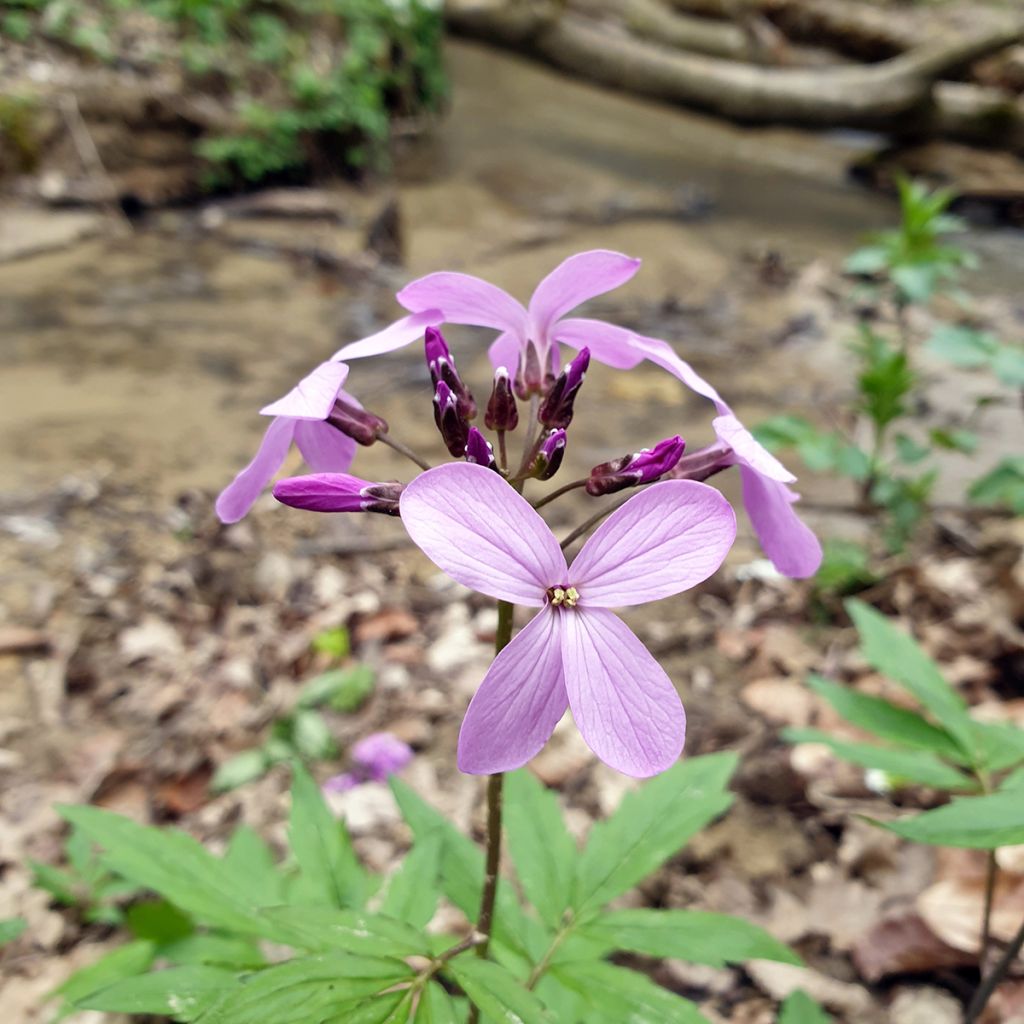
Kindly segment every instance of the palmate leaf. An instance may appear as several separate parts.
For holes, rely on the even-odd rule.
[[[437,832],[417,841],[412,850],[407,854],[398,870],[390,878],[381,907],[381,913],[419,928],[425,927],[434,915],[438,903],[441,859],[443,844],[441,835]]]
[[[584,962],[559,965],[552,969],[552,975],[563,984],[579,993],[596,1017],[602,1021],[627,1022],[631,1024],[708,1024],[707,1020],[693,1003],[659,986],[646,975],[605,962]]]
[[[963,760],[963,753],[954,739],[944,730],[933,725],[914,712],[877,697],[866,695],[817,675],[811,675],[808,680],[809,687],[828,702],[842,717],[852,724],[890,742],[931,752],[958,761]]]
[[[525,769],[506,776],[505,784],[505,810],[508,842],[517,875],[527,897],[545,924],[556,930],[570,899],[575,873],[575,864],[578,853],[575,842],[566,829],[556,796]]]
[[[960,798],[947,805],[911,818],[893,822],[875,822],[890,830],[913,841],[934,845],[980,849],[995,849],[1001,846],[1024,843],[1024,800],[1019,790],[1011,788],[990,795]]]
[[[484,1015],[496,1024],[554,1024],[540,1000],[513,975],[499,964],[473,956],[466,956],[451,960],[445,969],[456,980],[473,1004],[477,1006]]]
[[[407,1024],[411,1010],[412,1002],[410,992],[406,991],[379,995],[344,1010],[339,1015],[331,1017],[322,1024]]]
[[[736,754],[720,753],[692,758],[678,763],[662,774],[646,782],[643,787],[626,795],[617,811],[607,820],[594,825],[578,864],[577,879],[572,906],[580,918],[592,917],[605,904],[635,885],[681,848],[695,833],[728,808],[733,798],[725,789],[737,763]]]
[[[752,959],[766,959],[798,965],[803,963],[797,954],[762,929],[742,919],[719,913],[685,910],[628,909],[608,912],[581,927],[579,933],[584,937],[605,945],[608,951],[628,951],[655,957],[679,959],[719,968]]]
[[[415,1024],[461,1024],[453,999],[441,985],[434,983],[429,983],[423,992],[419,1002],[414,1020]]]
[[[826,746],[841,758],[868,769],[880,770],[899,779],[947,790],[969,790],[977,788],[977,783],[953,767],[926,751],[894,749],[839,739],[818,729],[800,729],[786,728],[781,735],[788,741],[794,743],[818,743]]]
[[[290,905],[266,909],[261,912],[268,922],[268,934],[276,941],[313,952],[340,950],[364,956],[401,958],[427,954],[429,942],[417,929],[401,921],[362,911],[343,910],[323,905]]]
[[[953,738],[967,757],[973,760],[976,753],[970,718],[964,701],[942,676],[938,668],[908,633],[896,627],[883,615],[862,601],[850,599],[844,604],[859,633],[864,656],[875,669],[906,688]]]
[[[234,936],[211,934],[194,934],[185,938],[161,946],[159,952],[161,958],[179,966],[210,966],[227,968],[238,971],[258,969],[266,966],[266,959],[261,952],[257,940]]]
[[[114,1013],[158,1015],[171,1017],[180,1021],[192,1021],[221,997],[225,989],[236,984],[235,972],[207,966],[189,966],[172,968],[125,979],[101,989],[76,1002],[76,1007]]]
[[[147,971],[155,959],[156,949],[153,943],[146,941],[135,941],[116,948],[99,959],[74,973],[62,984],[52,992],[50,996],[61,996],[65,1002],[56,1019],[60,1020],[70,1012],[72,1007],[90,995],[118,981],[135,977]]]
[[[247,825],[240,825],[230,837],[223,859],[224,866],[244,884],[254,903],[260,906],[272,906],[284,902],[287,878],[276,866],[274,857],[268,846],[255,830]]]

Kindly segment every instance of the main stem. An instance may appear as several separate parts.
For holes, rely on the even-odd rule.
[[[476,929],[482,940],[476,948],[477,956],[487,957],[494,918],[495,903],[499,878],[502,830],[503,774],[498,773],[488,777],[485,879]],[[498,600],[498,622],[495,639],[495,653],[499,653],[511,640],[513,621],[513,605],[509,602]],[[479,1024],[479,1010],[475,1005],[471,1005],[467,1024]]]
[[[991,996],[1001,981],[1005,978],[1024,945],[1024,921],[1022,925],[1000,959],[979,986],[967,1010],[965,1020],[967,1024],[974,1024],[980,1017]]]

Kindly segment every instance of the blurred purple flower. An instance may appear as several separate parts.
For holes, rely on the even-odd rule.
[[[365,782],[384,782],[391,775],[400,771],[413,759],[413,749],[408,745],[389,732],[379,732],[368,735],[356,743],[351,750],[352,767],[350,771],[332,777],[325,781],[322,788],[325,792],[334,793],[346,792]]]

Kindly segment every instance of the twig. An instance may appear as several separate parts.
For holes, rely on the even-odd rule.
[[[1024,946],[1024,920],[1020,928],[1002,956],[988,975],[983,979],[972,1000],[967,1010],[965,1018],[965,1024],[974,1024],[979,1018],[995,989],[1007,974]]]
[[[381,442],[412,461],[422,469],[425,470],[432,468],[430,464],[402,442],[396,440],[386,433],[377,434],[377,439]]]
[[[535,509],[539,509],[563,495],[581,487],[585,486],[590,477],[576,480],[572,482],[568,483],[545,495],[532,504]]]
[[[560,546],[564,550],[609,515],[626,503],[632,495],[628,495],[591,517],[575,529],[562,541]]]
[[[998,872],[998,863],[996,857],[996,849],[988,850],[986,870],[982,927],[979,957],[979,969],[982,975],[984,974],[991,942],[991,918],[996,880]]]

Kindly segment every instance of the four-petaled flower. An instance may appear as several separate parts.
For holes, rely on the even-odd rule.
[[[716,489],[694,481],[668,481],[651,485],[614,512],[587,541],[570,566],[550,529],[528,502],[494,472],[469,463],[452,463],[424,472],[405,488],[400,501],[402,519],[412,539],[440,568],[465,586],[501,600],[542,609],[496,657],[469,707],[459,736],[458,765],[465,773],[486,774],[518,768],[538,753],[569,706],[586,743],[609,766],[635,777],[648,777],[669,767],[680,755],[685,739],[685,712],[672,682],[634,633],[610,610],[675,595],[703,581],[719,567],[735,537],[735,513]]]

